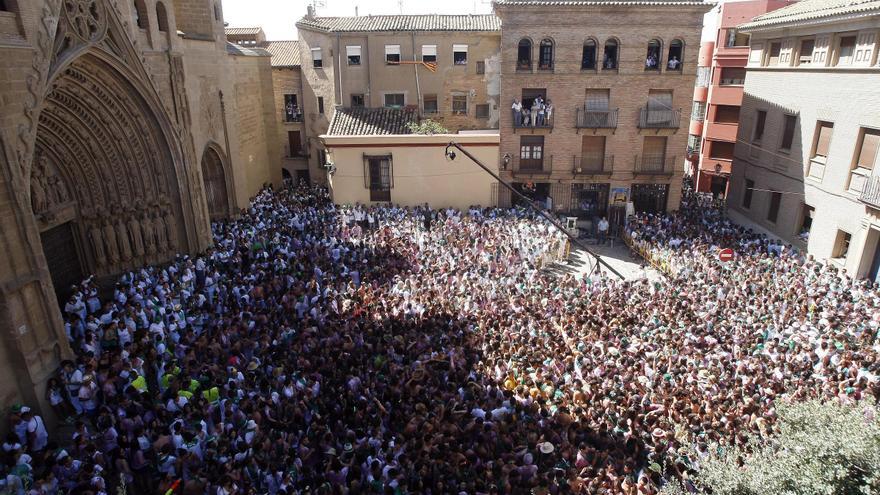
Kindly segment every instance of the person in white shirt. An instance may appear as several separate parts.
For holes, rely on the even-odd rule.
[[[34,453],[42,451],[47,445],[49,436],[42,418],[38,415],[34,415],[32,410],[26,406],[21,408],[22,420],[27,424],[27,435],[30,448],[30,452]]]
[[[600,245],[604,245],[607,241],[608,232],[609,228],[609,223],[605,217],[602,217],[598,224],[598,240]]]
[[[521,127],[523,122],[522,115],[522,104],[516,99],[514,99],[511,107],[514,124],[515,127]]]

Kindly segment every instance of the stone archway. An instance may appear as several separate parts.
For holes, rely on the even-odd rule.
[[[201,167],[209,214],[212,221],[229,217],[230,212],[229,191],[228,183],[223,162],[220,153],[212,146],[208,146],[204,151],[201,162]]]

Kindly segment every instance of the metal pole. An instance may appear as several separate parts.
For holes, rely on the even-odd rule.
[[[570,241],[595,258],[597,262],[595,269],[601,264],[609,271],[624,281],[625,277],[606,262],[597,254],[592,251],[579,239],[565,229],[562,225],[543,210],[534,206],[533,201],[518,191],[502,179],[499,175],[494,172],[456,142],[452,141],[447,146],[445,155],[449,156],[449,148],[453,147],[457,149],[495,179],[502,185],[514,194],[524,200],[535,211],[568,237]]]

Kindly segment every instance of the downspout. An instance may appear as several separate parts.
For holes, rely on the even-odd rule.
[[[365,36],[365,51],[367,58],[368,70],[367,68],[368,80],[368,84],[366,89],[365,100],[364,105],[368,108],[372,107],[372,89],[371,85],[372,65],[372,61],[370,57],[369,40],[369,36]]]
[[[336,96],[336,105],[341,105],[342,103],[343,88],[342,85],[342,69],[340,49],[340,36],[337,32],[336,37],[336,55],[337,63],[338,93]]]
[[[421,97],[419,76],[418,69],[419,64],[414,63],[413,65],[416,85],[417,93],[417,100],[416,104],[419,110],[418,111],[419,116],[421,117]],[[411,32],[412,47],[413,57],[413,61],[416,62],[417,60],[415,40],[415,36],[414,32]]]

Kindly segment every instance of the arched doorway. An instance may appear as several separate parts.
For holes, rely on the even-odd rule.
[[[55,76],[39,117],[35,146],[35,156],[30,178],[31,204],[40,232],[44,251],[56,291],[62,305],[68,288],[85,274],[110,275],[135,266],[166,261],[185,246],[186,233],[182,218],[180,193],[173,154],[154,109],[146,100],[126,68],[104,52],[91,49],[78,57]]]
[[[212,221],[229,217],[229,197],[227,187],[226,175],[224,169],[222,160],[219,154],[214,148],[209,146],[204,152],[201,163],[202,173],[205,188],[209,214]]]

